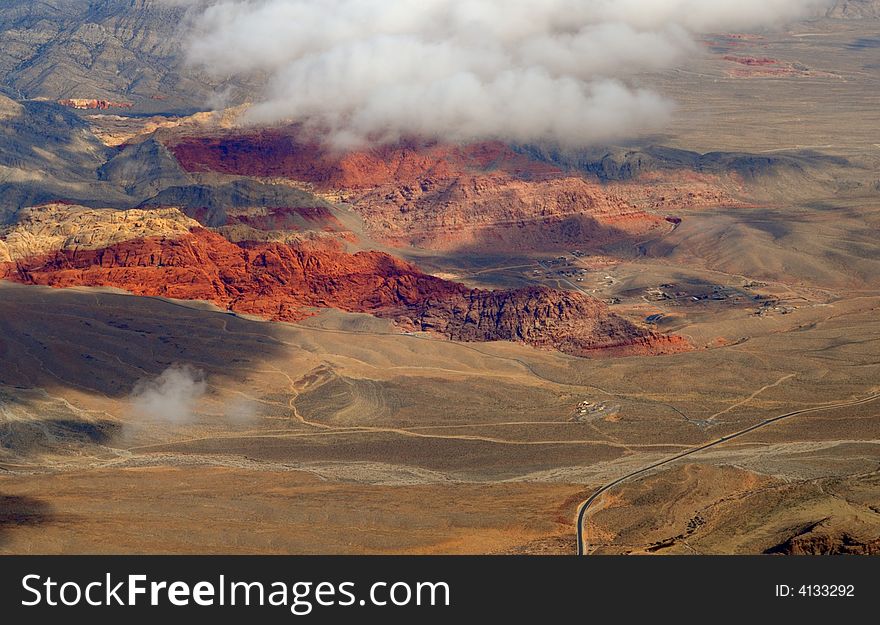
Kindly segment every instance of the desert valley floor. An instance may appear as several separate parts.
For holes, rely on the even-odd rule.
[[[643,76],[644,83],[679,97],[680,107],[668,133],[599,153],[551,154],[528,148],[409,146],[343,157],[314,151],[283,132],[241,132],[222,115],[203,113],[171,117],[45,110],[49,103],[0,101],[3,141],[51,170],[51,183],[8,174],[2,191],[4,210],[0,236],[0,540],[2,553],[241,553],[574,554],[577,508],[600,488],[627,477],[595,499],[584,518],[585,551],[595,554],[877,553],[880,548],[880,112],[880,51],[875,20],[817,20],[763,35],[720,34],[705,38],[707,54],[684,69]],[[177,364],[199,371],[206,383],[188,420],[144,419],[132,411],[132,389]],[[101,171],[93,183],[72,182],[80,170],[24,147],[33,119],[50,118],[77,167]],[[289,291],[298,271],[323,271],[328,284]],[[93,239],[62,243],[77,223],[92,227]],[[224,214],[207,212],[205,196],[232,199]],[[123,225],[105,209],[137,210]],[[529,317],[532,308],[554,312],[550,323]]]

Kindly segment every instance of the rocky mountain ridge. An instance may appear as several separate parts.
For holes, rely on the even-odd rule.
[[[608,353],[672,353],[690,348],[682,338],[661,336],[612,314],[603,303],[583,295],[540,288],[494,291],[475,289],[423,273],[412,265],[387,254],[373,251],[351,254],[328,242],[291,244],[250,242],[235,244],[171,209],[119,211],[56,205],[25,211],[19,223],[0,234],[0,279],[58,287],[79,286],[118,287],[139,295],[210,301],[225,309],[282,321],[296,321],[309,315],[312,308],[334,308],[392,319],[406,329],[435,332],[459,341],[509,340],[585,356],[608,349]]]

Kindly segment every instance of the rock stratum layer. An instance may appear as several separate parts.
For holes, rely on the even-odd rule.
[[[339,245],[321,241],[293,244],[274,242],[245,242],[236,244],[168,208],[154,211],[117,211],[55,205],[24,211],[20,221],[2,232],[6,260],[0,264],[0,278],[55,287],[88,286],[118,287],[139,295],[210,301],[225,309],[285,321],[303,319],[314,308],[334,308],[351,312],[363,312],[390,319],[409,330],[437,332],[457,341],[509,340],[555,349],[578,355],[671,353],[689,349],[683,338],[663,336],[637,326],[611,313],[603,303],[583,295],[540,288],[499,291],[478,290],[422,273],[412,265],[382,252],[345,253]],[[86,241],[70,231],[89,231]],[[22,250],[26,242],[33,247],[31,254]],[[153,236],[142,235],[154,227]]]
[[[880,555],[880,538],[873,527],[856,524],[849,527],[842,526],[839,520],[826,519],[809,526],[798,532],[783,542],[766,550],[766,554],[787,555]]]
[[[20,261],[61,250],[66,251],[95,250],[118,243],[151,237],[176,238],[189,234],[190,230],[200,224],[175,209],[137,210],[94,209],[57,203],[53,203],[20,211],[15,225],[0,230],[0,262]]]
[[[589,247],[666,231],[671,226],[665,219],[667,210],[740,203],[724,189],[716,176],[686,172],[668,175],[664,185],[654,181],[603,184],[593,177],[516,150],[502,143],[482,143],[464,146],[406,143],[344,153],[335,153],[298,137],[296,129],[264,131],[222,133],[218,136],[178,136],[166,138],[168,147],[186,172],[211,173],[294,180],[351,204],[364,220],[372,237],[386,244],[437,249],[520,249],[553,250],[572,246]]]
[[[133,107],[133,104],[129,102],[115,101],[99,99],[75,99],[63,99],[58,101],[58,104],[71,108],[82,110],[107,110],[113,108],[127,109]]]
[[[826,535],[794,538],[766,552],[768,553],[786,555],[880,555],[880,538],[864,540],[845,533],[840,535]]]

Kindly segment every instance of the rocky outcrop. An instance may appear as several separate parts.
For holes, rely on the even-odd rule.
[[[386,245],[448,251],[508,252],[512,249],[531,251],[586,250],[599,254],[613,245],[661,236],[682,218],[679,211],[754,205],[753,193],[764,201],[774,201],[780,188],[808,189],[823,185],[826,168],[847,166],[843,160],[814,154],[701,153],[659,146],[636,148],[593,148],[565,151],[529,146],[511,146],[496,142],[456,145],[412,141],[349,152],[332,151],[308,139],[300,128],[294,126],[269,130],[217,129],[211,131],[192,128],[167,132],[161,137],[183,168],[193,174],[218,173],[288,181],[332,200],[348,203],[364,220],[369,237]],[[734,63],[739,70],[762,69],[759,58],[756,65]]]
[[[848,528],[841,526],[841,522],[836,522],[830,519],[826,519],[802,528],[785,541],[768,549],[763,553],[782,555],[880,555],[880,537],[875,532],[867,533],[863,531],[855,531],[855,527]],[[860,530],[872,530],[869,528],[861,527]]]
[[[631,323],[611,313],[603,303],[580,294],[541,288],[524,288],[510,291],[458,290],[439,297],[429,296],[401,314],[400,323],[410,323],[418,330],[439,332],[455,340],[472,341],[510,340],[553,349],[580,356],[613,352],[622,355],[672,353],[688,350],[688,343],[678,337],[665,337],[638,328]]]
[[[425,178],[452,179],[466,173],[491,171],[507,173],[523,179],[560,175],[560,170],[552,165],[537,162],[501,143],[491,142],[460,146],[414,141],[349,152],[335,152],[300,137],[297,127],[286,131],[262,130],[247,133],[237,132],[211,137],[179,137],[169,141],[169,148],[186,170],[193,172],[217,172],[246,176],[286,178],[310,183],[322,191],[370,189],[386,185],[416,185]]]
[[[235,244],[216,233],[199,226],[176,211],[106,211],[98,215],[87,209],[70,209],[71,217],[64,219],[57,206],[25,212],[26,220],[5,233],[6,262],[0,263],[0,278],[55,287],[88,286],[116,287],[141,295],[210,301],[225,309],[280,320],[297,320],[309,315],[312,308],[333,308],[353,312],[364,312],[392,320],[409,330],[437,332],[457,341],[510,340],[586,356],[596,353],[667,353],[688,349],[685,341],[654,334],[614,315],[603,304],[584,295],[536,288],[507,291],[482,291],[422,273],[412,265],[387,254],[373,251],[350,254],[325,241],[303,242],[297,245],[271,242]],[[163,232],[161,236],[120,239],[144,232]],[[28,244],[34,252],[28,254],[22,250]]]
[[[334,206],[306,191],[284,184],[276,184],[250,179],[240,179],[229,183],[208,185],[204,184],[192,184],[180,186],[170,186],[143,202],[139,207],[176,207],[209,227],[218,227],[240,222],[249,215],[255,216],[271,214],[288,215],[300,214],[304,217],[326,216],[326,223],[319,223],[318,230],[336,221],[332,214]],[[269,227],[268,219],[263,229],[274,229],[286,227],[284,221],[280,218]],[[295,227],[305,225],[298,222],[287,224]]]
[[[472,247],[482,249],[554,249],[600,245],[665,229],[664,215],[651,214],[645,208],[667,210],[672,203],[676,208],[724,204],[727,197],[706,178],[680,180],[679,189],[668,185],[606,184],[526,151],[495,142],[459,146],[412,142],[345,153],[332,152],[300,138],[295,127],[284,132],[276,130],[169,139],[169,148],[187,172],[208,172],[295,180],[350,203],[365,221],[373,238],[392,245],[445,249]]]
[[[795,537],[768,550],[764,553],[786,555],[880,555],[880,537],[873,539],[861,539],[846,533],[836,535],[816,535]]]
[[[107,110],[112,108],[127,109],[132,108],[133,104],[129,102],[116,101],[99,99],[60,99],[57,104],[71,108],[82,110]]]
[[[98,179],[110,182],[134,196],[149,197],[161,192],[169,187],[184,186],[192,182],[173,157],[161,143],[152,137],[144,141],[123,146],[98,170]]]
[[[15,224],[0,229],[0,262],[23,262],[30,258],[43,256],[59,251],[95,250],[128,241],[152,237],[171,239],[189,235],[191,229],[200,225],[175,209],[141,210],[90,209],[85,207],[54,203],[21,210]]]
[[[412,245],[433,249],[477,248],[482,249],[553,249],[594,246],[667,229],[662,216],[653,215],[637,208],[601,185],[578,177],[562,177],[540,180],[522,180],[503,173],[482,175],[466,174],[444,179],[426,177],[417,184],[387,185],[359,193],[353,191],[348,198],[370,226],[375,237],[396,245]]]

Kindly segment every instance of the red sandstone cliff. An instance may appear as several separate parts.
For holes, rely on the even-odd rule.
[[[295,129],[289,132],[266,130],[209,137],[182,137],[168,142],[168,147],[186,170],[196,172],[212,172],[261,177],[283,177],[310,183],[320,190],[345,190],[373,188],[389,184],[415,184],[426,177],[449,179],[465,173],[491,170],[523,177],[550,177],[562,173],[554,167],[536,162],[514,151],[503,143],[489,142],[463,146],[452,146],[433,143],[404,143],[351,152],[332,152],[315,143],[297,138]]]
[[[126,241],[98,249],[69,248],[0,264],[0,278],[57,287],[82,286],[113,286],[136,294],[211,301],[226,309],[281,320],[296,320],[307,316],[309,307],[330,307],[353,312],[365,312],[394,320],[409,329],[433,331],[461,341],[511,340],[585,356],[602,349],[612,353],[667,353],[688,349],[686,342],[676,337],[664,337],[638,327],[610,313],[602,303],[582,295],[535,288],[510,291],[479,291],[420,272],[410,264],[378,251],[349,254],[328,245],[290,245],[279,243],[253,243],[236,245],[210,230],[195,228],[187,235]]]
[[[553,250],[577,247],[584,249],[626,239],[638,239],[670,227],[662,218],[677,208],[736,203],[712,176],[685,172],[659,183],[653,179],[640,183],[603,184],[533,159],[501,143],[489,142],[460,146],[425,143],[408,143],[343,153],[333,152],[298,137],[296,129],[232,133],[209,137],[165,137],[168,146],[185,170],[265,177],[281,177],[312,185],[315,189],[340,196],[360,214],[373,238],[389,245],[445,249],[512,249]]]

